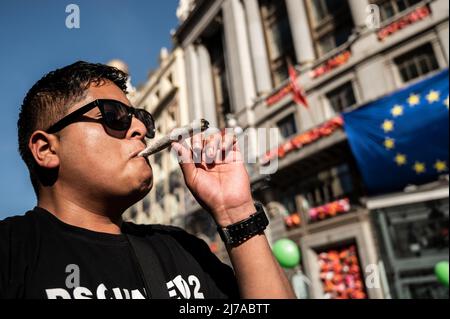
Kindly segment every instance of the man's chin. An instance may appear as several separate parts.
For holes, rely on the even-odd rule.
[[[141,183],[140,183],[139,187],[138,187],[132,192],[131,197],[135,198],[136,202],[137,202],[143,199],[149,194],[153,187],[153,180],[154,179],[150,178]]]

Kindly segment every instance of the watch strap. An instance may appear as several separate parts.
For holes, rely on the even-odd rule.
[[[226,245],[232,246],[236,246],[241,244],[255,236],[262,233],[266,229],[269,224],[269,221],[262,205],[254,203],[256,208],[257,208],[257,212],[246,219],[242,221],[232,225],[225,227],[218,226],[218,231],[222,239]]]

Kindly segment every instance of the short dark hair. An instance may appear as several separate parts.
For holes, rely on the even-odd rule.
[[[38,167],[28,146],[31,135],[37,130],[46,130],[66,115],[70,107],[84,97],[90,85],[103,85],[106,81],[110,81],[117,85],[124,93],[127,93],[127,85],[128,75],[116,68],[101,64],[94,64],[82,61],[73,64],[51,72],[46,75],[35,84],[25,96],[20,112],[18,122],[18,134],[19,152],[29,171],[32,184],[37,196],[39,196],[38,182],[42,182],[42,170]]]

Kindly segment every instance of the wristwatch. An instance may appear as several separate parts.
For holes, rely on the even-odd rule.
[[[218,231],[223,242],[227,245],[236,247],[257,235],[263,233],[269,224],[269,221],[265,212],[263,205],[255,201],[255,206],[257,210],[255,214],[251,215],[250,217],[242,221],[224,228],[218,225]]]

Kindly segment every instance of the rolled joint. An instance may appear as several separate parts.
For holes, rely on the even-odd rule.
[[[167,135],[153,143],[144,150],[137,156],[147,157],[160,152],[170,147],[173,142],[180,142],[186,139],[191,137],[195,134],[203,132],[209,129],[209,122],[204,119],[193,121],[190,125],[182,127],[173,129],[170,134]]]

